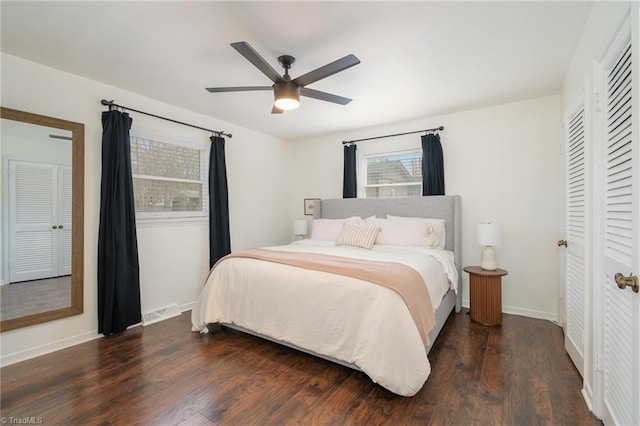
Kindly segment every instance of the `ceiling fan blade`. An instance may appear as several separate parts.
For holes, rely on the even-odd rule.
[[[345,105],[352,101],[352,99],[347,98],[325,92],[315,90],[304,87],[300,87],[300,95],[316,99],[330,102],[342,105]]]
[[[283,110],[278,108],[274,105],[272,108],[271,114],[282,114],[283,112]]]
[[[239,52],[244,57],[267,76],[272,81],[275,83],[283,80],[279,73],[267,63],[265,59],[246,42],[239,42],[231,43],[231,46]]]
[[[228,87],[210,88],[206,88],[206,90],[212,93],[228,92],[249,91],[269,90],[273,90],[273,86],[247,86],[245,87]]]
[[[302,75],[293,80],[295,82],[303,86],[307,85],[347,69],[360,63],[360,61],[354,54],[350,54],[333,62]]]

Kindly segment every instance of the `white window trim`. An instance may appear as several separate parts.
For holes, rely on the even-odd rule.
[[[132,178],[147,178],[157,180],[163,180],[179,182],[202,182],[203,186],[203,212],[136,212],[136,225],[146,225],[151,226],[165,224],[187,224],[209,222],[208,166],[210,149],[210,144],[206,143],[198,143],[176,139],[146,132],[132,131],[129,137],[144,139],[196,149],[200,150],[201,174],[202,177],[200,181],[176,178],[166,178],[158,176],[142,175],[132,173]]]
[[[392,151],[376,152],[372,152],[360,155],[359,154],[358,169],[357,198],[366,198],[366,188],[382,187],[405,186],[422,186],[421,182],[412,182],[397,184],[376,184],[366,185],[367,173],[367,162],[369,158],[376,157],[390,156],[412,154],[422,154],[422,148],[411,148],[413,149],[408,149]]]

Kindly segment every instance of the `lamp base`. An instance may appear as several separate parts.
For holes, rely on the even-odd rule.
[[[496,254],[495,249],[490,246],[485,246],[481,254],[481,268],[485,270],[494,271],[497,269]]]

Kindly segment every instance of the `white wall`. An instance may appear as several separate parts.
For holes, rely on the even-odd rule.
[[[579,104],[585,104],[585,193],[586,197],[585,236],[585,265],[593,265],[593,232],[589,232],[593,228],[592,201],[592,181],[593,141],[592,137],[593,115],[593,72],[594,62],[601,60],[614,37],[631,5],[637,13],[639,3],[619,2],[594,2],[581,37],[564,80],[561,102],[563,115],[571,114]],[[594,292],[594,279],[591,268],[586,268],[585,273],[585,316],[584,345],[583,394],[589,406],[593,407],[595,375],[594,346],[594,300],[592,296]],[[561,305],[561,311],[566,310]]]
[[[556,320],[558,309],[558,275],[557,242],[559,230],[559,193],[561,181],[559,165],[560,131],[560,100],[558,95],[498,106],[367,129],[356,132],[297,143],[293,147],[296,180],[291,205],[294,217],[302,217],[302,199],[311,197],[338,198],[342,196],[342,141],[428,128],[444,125],[445,129],[441,134],[444,149],[446,194],[461,194],[463,214],[463,262],[464,266],[479,264],[481,247],[476,244],[476,223],[489,220],[503,222],[504,244],[497,249],[499,266],[510,272],[503,279],[503,312]],[[393,150],[420,146],[420,134],[358,143],[359,153],[381,150]],[[465,272],[463,279],[463,301],[468,306],[468,276]]]
[[[117,103],[201,126],[233,133],[233,138],[226,141],[226,152],[230,205],[231,244],[234,250],[251,246],[281,244],[291,241],[292,214],[288,206],[290,183],[291,143],[150,99],[115,87],[82,78],[2,53],[2,106],[83,123],[85,127],[85,197],[84,314],[0,334],[2,365],[97,337],[97,247],[101,159],[101,114],[105,109],[100,103],[100,99],[114,99]],[[204,223],[139,225],[138,236],[141,277],[142,308],[144,312],[176,302],[184,308],[194,301],[208,269],[208,225]],[[134,129],[174,139],[198,141],[207,141],[210,134],[131,112]]]

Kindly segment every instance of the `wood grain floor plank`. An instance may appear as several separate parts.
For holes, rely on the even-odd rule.
[[[580,394],[581,378],[564,352],[561,329],[549,322],[504,314],[502,327],[490,328],[471,322],[468,315],[457,314],[450,317],[430,355],[432,372],[423,389],[411,398],[400,397],[375,384],[362,373],[247,334],[231,331],[202,335],[190,331],[189,313],[145,327],[137,327],[118,335],[96,340],[0,369],[2,378],[0,416],[42,416],[46,424],[139,425],[390,425],[463,424],[536,425],[601,424],[588,410]]]
[[[482,399],[478,394],[478,384],[482,370],[482,365],[490,330],[486,327],[470,327],[466,336],[461,338],[465,341],[459,348],[455,357],[454,369],[455,373],[450,379],[450,385],[445,388],[441,401],[431,420],[432,424],[438,425],[443,424],[460,424],[464,422],[475,422],[477,409],[481,408]],[[447,405],[449,409],[442,409]]]
[[[509,340],[512,351],[512,358],[513,368],[521,368],[522,370],[519,374],[512,376],[510,386],[512,390],[511,395],[511,409],[512,421],[517,424],[528,421],[538,425],[552,424],[552,416],[550,410],[550,403],[549,392],[551,383],[545,381],[549,367],[542,354],[547,350],[548,346],[540,343],[535,320],[528,318],[522,318],[521,322],[526,332],[520,332],[516,334],[515,330],[509,330]],[[514,345],[516,340],[519,345]]]
[[[432,366],[432,370],[428,379],[430,386],[426,386],[415,396],[420,398],[420,403],[417,407],[411,420],[411,424],[429,424],[439,406],[445,407],[448,402],[443,394],[443,390],[450,386],[450,378],[455,370],[456,357],[458,352],[458,345],[463,345],[468,334],[468,322],[464,321],[456,321],[455,313],[451,315],[439,336],[444,338],[438,341],[438,344],[434,345],[429,355],[429,359]]]

